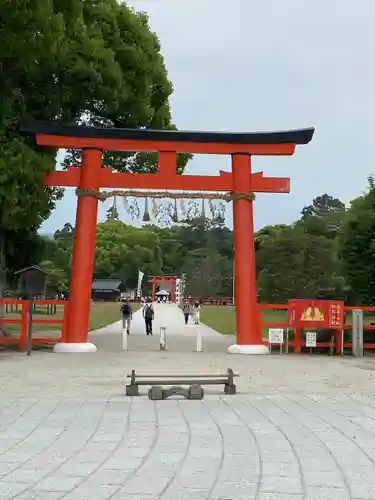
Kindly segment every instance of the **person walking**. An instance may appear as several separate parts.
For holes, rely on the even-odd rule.
[[[132,308],[128,301],[126,300],[121,307],[122,321],[122,328],[127,330],[127,334],[129,335],[130,334],[130,330],[132,317]]]
[[[151,335],[153,334],[152,329],[152,322],[154,319],[154,310],[151,298],[148,298],[147,302],[143,308],[142,313],[145,321],[146,333],[147,335]]]
[[[188,301],[186,300],[183,305],[182,311],[184,316],[185,322],[185,324],[188,324],[189,316],[191,312],[191,307]]]
[[[201,307],[199,303],[197,302],[196,301],[193,307],[193,312],[194,322],[196,325],[199,324],[200,320],[200,311]]]

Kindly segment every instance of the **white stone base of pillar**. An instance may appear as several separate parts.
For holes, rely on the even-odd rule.
[[[82,343],[59,343],[55,345],[54,350],[55,353],[92,353],[97,352],[97,348],[93,343],[89,342],[86,342]]]
[[[269,354],[269,350],[267,346],[262,344],[258,345],[242,345],[236,344],[228,347],[228,353],[231,354],[255,355],[262,355]]]

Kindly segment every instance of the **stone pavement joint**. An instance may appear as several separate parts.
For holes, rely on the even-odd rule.
[[[130,498],[170,500],[175,499],[215,500],[224,499],[242,500],[341,499],[375,499],[375,471],[373,446],[375,403],[370,404],[369,399],[339,396],[332,398],[296,394],[292,396],[281,395],[224,397],[209,396],[203,401],[172,400],[164,402],[153,402],[143,398],[136,399],[84,400],[71,403],[41,400],[20,400],[21,412],[12,401],[2,400],[2,413],[9,416],[13,411],[18,418],[8,419],[0,434],[0,499],[52,498],[69,500],[93,498],[118,500]],[[342,415],[351,414],[350,420]]]

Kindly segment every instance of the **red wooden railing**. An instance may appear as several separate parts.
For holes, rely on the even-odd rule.
[[[27,348],[27,340],[29,321],[29,300],[11,299],[0,299],[0,304],[18,304],[21,308],[21,312],[18,318],[0,317],[0,324],[20,324],[20,332],[19,336],[4,336],[0,334],[0,344],[18,344],[21,352],[25,352]],[[62,318],[55,319],[51,318],[38,318],[38,316],[33,313],[32,320],[32,325],[44,324],[51,325],[59,325],[61,329],[60,335],[55,337],[47,336],[43,336],[41,332],[32,333],[32,343],[35,344],[56,343],[65,341],[66,313],[69,301],[48,299],[39,299],[32,302],[35,306],[42,305],[53,304],[63,306],[64,309]]]
[[[58,319],[50,318],[39,318],[37,314],[32,316],[32,324],[58,325],[62,328],[59,336],[43,336],[41,331],[33,333],[32,338],[33,344],[59,343],[65,340],[67,309],[69,302],[64,300],[44,299],[33,300],[36,307],[39,305],[51,305],[64,306],[63,317]],[[0,336],[0,344],[18,344],[21,351],[24,352],[27,348],[27,337],[29,321],[29,301],[17,299],[0,299],[0,304],[14,304],[21,307],[21,312],[19,318],[0,317],[0,324],[20,324],[20,336]],[[288,346],[294,348],[294,352],[299,353],[304,346],[304,342],[301,329],[297,328],[290,324],[287,319],[284,321],[264,321],[261,319],[261,326],[269,328],[280,328],[293,330],[293,340],[288,340]],[[350,348],[352,344],[351,342],[342,343],[343,335],[343,331],[352,329],[352,323],[345,323],[342,329],[333,329],[335,340],[334,346],[336,353],[341,353],[343,348]],[[271,309],[274,310],[284,310],[289,318],[288,312],[290,307],[288,304],[259,304],[260,312],[260,317],[263,310]],[[360,309],[366,312],[375,312],[375,306],[345,306],[344,311],[349,312],[355,309]],[[375,349],[375,332],[374,335],[374,342],[368,343],[364,343],[364,349]],[[331,347],[333,343],[324,341],[325,342],[317,342],[317,347]],[[364,324],[364,331],[375,331],[375,325]],[[264,345],[268,345],[268,340],[263,340]],[[216,304],[221,302],[226,299],[217,300]],[[230,301],[226,302],[229,306]]]

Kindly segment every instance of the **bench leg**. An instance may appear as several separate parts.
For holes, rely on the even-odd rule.
[[[225,384],[224,389],[224,393],[227,395],[235,395],[236,393],[236,386],[234,383],[233,385]]]
[[[150,400],[162,400],[167,398],[168,397],[165,393],[165,392],[161,386],[152,386],[148,391],[148,396]]]
[[[137,385],[126,385],[126,395],[129,396],[139,396],[139,386]]]
[[[192,399],[199,400],[203,399],[204,395],[204,389],[198,384],[196,384],[189,387],[188,398],[188,399]]]

